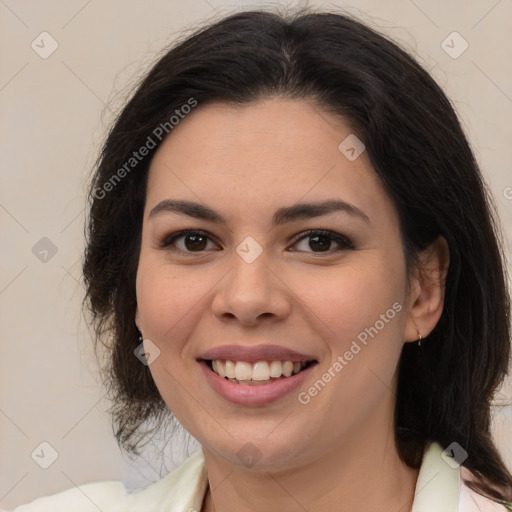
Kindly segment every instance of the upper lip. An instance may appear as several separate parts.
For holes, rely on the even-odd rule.
[[[275,361],[273,360],[298,362],[303,361],[312,361],[316,359],[313,356],[305,354],[277,345],[254,345],[250,346],[238,345],[222,345],[208,350],[200,355],[197,360],[221,360],[242,361],[250,363],[254,363],[258,361]]]

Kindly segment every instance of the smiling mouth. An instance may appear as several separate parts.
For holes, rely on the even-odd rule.
[[[298,374],[307,368],[317,363],[317,360],[303,361],[281,361],[277,360],[267,361],[258,361],[254,363],[250,363],[245,361],[237,361],[218,359],[213,360],[203,360],[211,371],[230,382],[243,385],[262,385],[269,384],[277,380],[288,379]]]

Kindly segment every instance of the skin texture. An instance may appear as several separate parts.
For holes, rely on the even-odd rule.
[[[202,444],[210,485],[203,509],[207,511],[324,511],[410,510],[418,472],[400,462],[394,440],[393,414],[398,361],[403,343],[427,337],[441,316],[448,255],[445,240],[439,239],[421,257],[429,272],[414,272],[408,286],[397,213],[365,154],[350,162],[337,147],[352,132],[349,126],[310,101],[268,98],[241,107],[218,103],[198,107],[173,130],[156,153],[150,167],[137,280],[137,324],[145,339],[150,339],[161,352],[149,368],[162,397],[179,421]],[[196,360],[207,348],[235,344],[276,344],[312,355],[319,362],[301,389],[263,407],[237,406],[221,398],[210,386]],[[353,341],[398,302],[401,308],[307,405],[299,402],[297,393],[306,390],[349,349]],[[298,203],[322,201],[340,198],[366,213],[369,222],[343,211],[274,226],[271,219],[276,209]],[[165,211],[149,217],[151,210],[164,199],[198,201],[224,216],[226,225]],[[355,248],[341,247],[333,240],[327,253],[300,234],[309,229],[327,229],[349,238]],[[174,242],[175,251],[159,245],[170,234],[187,229],[206,231],[211,238],[199,252],[182,237]],[[253,263],[246,263],[235,249],[249,235],[261,245],[263,252]],[[260,458],[249,468],[237,454],[250,441]]]

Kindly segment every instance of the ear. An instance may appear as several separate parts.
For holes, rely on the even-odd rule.
[[[411,342],[418,340],[420,334],[422,338],[426,338],[434,328],[439,320],[443,311],[446,280],[450,259],[448,245],[444,237],[440,236],[426,249],[419,254],[421,264],[414,270],[414,274],[410,279],[410,289],[407,315],[404,334],[404,341]]]
[[[135,318],[135,323],[139,331],[142,332],[140,318],[140,312],[138,306],[136,307]]]

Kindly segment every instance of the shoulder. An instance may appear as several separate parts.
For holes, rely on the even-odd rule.
[[[207,486],[207,480],[202,449],[191,456],[181,465],[165,477],[142,490],[129,493],[121,482],[111,481],[90,483],[78,486],[53,495],[38,498],[28,504],[22,505],[9,512],[76,512],[133,512],[148,512],[164,510],[171,512],[185,510],[194,506],[199,511]]]
[[[457,463],[452,450],[448,452],[442,448],[438,442],[432,441],[426,448],[418,475],[412,512],[463,512],[512,512],[512,507],[496,501],[488,497],[483,496],[475,491],[469,486],[467,482],[475,482],[476,479],[469,469]]]
[[[512,511],[512,506],[499,503],[488,497],[482,495],[475,491],[467,485],[467,481],[474,481],[475,479],[470,470],[462,466],[460,468],[460,483],[459,506],[460,512],[503,512]]]
[[[125,503],[128,495],[124,485],[120,482],[110,481],[108,482],[98,482],[86,484],[63,491],[59,493],[38,498],[31,502],[15,508],[13,512],[41,512],[45,511],[60,512],[67,512],[71,510],[78,512],[96,512],[100,509],[106,512],[112,512],[120,510],[119,503]]]

